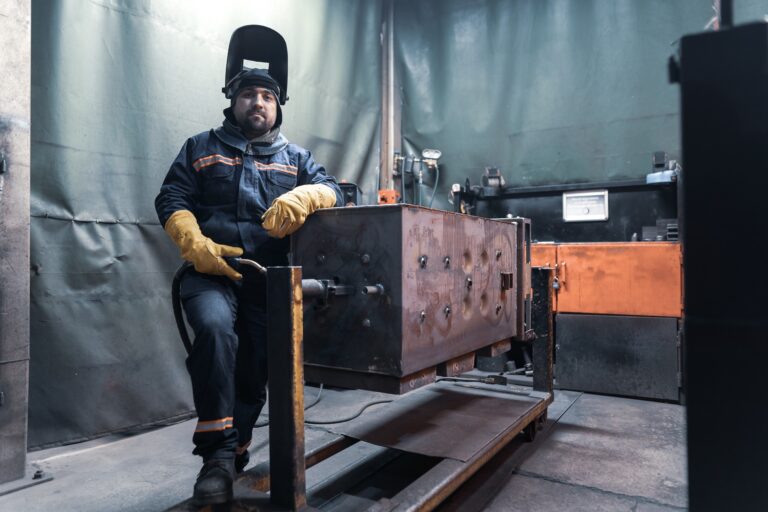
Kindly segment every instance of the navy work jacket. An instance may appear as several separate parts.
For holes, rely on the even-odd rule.
[[[336,194],[336,205],[344,204],[336,179],[327,175],[325,169],[316,163],[309,151],[289,142],[281,133],[272,145],[251,144],[230,120],[226,119],[221,127],[191,137],[185,143],[170,169],[155,200],[156,211],[163,227],[174,211],[189,210],[194,214],[204,235],[217,243],[244,248],[244,257],[255,259],[265,265],[285,265],[289,245],[287,237],[281,240],[269,237],[261,225],[261,217],[275,198],[299,185],[321,183],[330,187]]]

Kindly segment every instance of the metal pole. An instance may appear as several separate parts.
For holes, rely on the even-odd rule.
[[[400,142],[400,113],[399,103],[396,103],[395,98],[397,87],[394,64],[394,0],[384,0],[383,5],[383,17],[381,33],[381,54],[382,64],[381,87],[381,97],[382,115],[381,120],[379,178],[377,185],[380,190],[393,189],[394,152],[399,150]]]
[[[0,436],[0,484],[24,477],[27,437],[30,320],[30,58],[30,33],[29,20],[31,12],[31,0],[0,0],[0,30],[3,34],[2,52],[9,57],[0,59],[0,74],[6,78],[0,91]]]
[[[271,503],[277,507],[298,510],[306,505],[303,378],[303,303],[301,267],[267,267],[267,306],[269,394],[269,415]]]

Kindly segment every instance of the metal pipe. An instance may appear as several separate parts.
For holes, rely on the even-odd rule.
[[[398,173],[400,177],[400,202],[405,202],[405,180],[404,182],[405,158],[402,156],[398,156],[396,161],[398,169]]]
[[[312,298],[321,297],[325,296],[327,290],[326,286],[322,281],[315,279],[301,279],[301,286],[304,297],[308,298]]]
[[[382,70],[381,81],[382,90],[381,145],[378,186],[379,190],[392,189],[392,175],[394,150],[397,144],[395,132],[395,83],[393,22],[394,24],[393,5],[393,0],[385,0],[383,6],[381,33],[381,50]]]
[[[236,258],[232,258],[234,262],[245,265],[250,266],[257,269],[261,273],[266,275],[267,269],[261,265],[257,262],[253,260],[242,258],[234,257]]]
[[[421,206],[421,186],[423,178],[423,168],[422,170],[423,163],[420,158],[414,158],[414,167],[418,165],[418,173],[416,173],[414,168],[414,178],[415,182],[414,187],[414,192],[415,198],[414,203],[419,206]]]
[[[363,286],[360,292],[364,295],[384,295],[384,286],[381,284],[375,284],[377,285]]]

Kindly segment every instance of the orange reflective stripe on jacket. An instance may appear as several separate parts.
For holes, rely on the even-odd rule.
[[[242,159],[238,157],[233,158],[229,158],[219,154],[213,154],[197,159],[192,163],[192,167],[198,172],[205,167],[219,163],[232,166],[242,164]]]
[[[271,170],[290,174],[295,175],[297,174],[297,166],[288,165],[273,163],[265,163],[255,162],[255,166],[257,170],[262,171],[267,171]]]

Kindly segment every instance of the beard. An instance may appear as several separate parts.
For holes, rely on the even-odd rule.
[[[249,138],[259,137],[270,131],[274,126],[276,120],[268,121],[266,113],[263,113],[259,116],[253,116],[255,111],[252,110],[240,115],[235,114],[236,120],[240,128]]]
[[[259,117],[253,117],[247,116],[239,123],[242,130],[251,137],[258,137],[268,132],[275,123],[268,123],[266,119]]]

